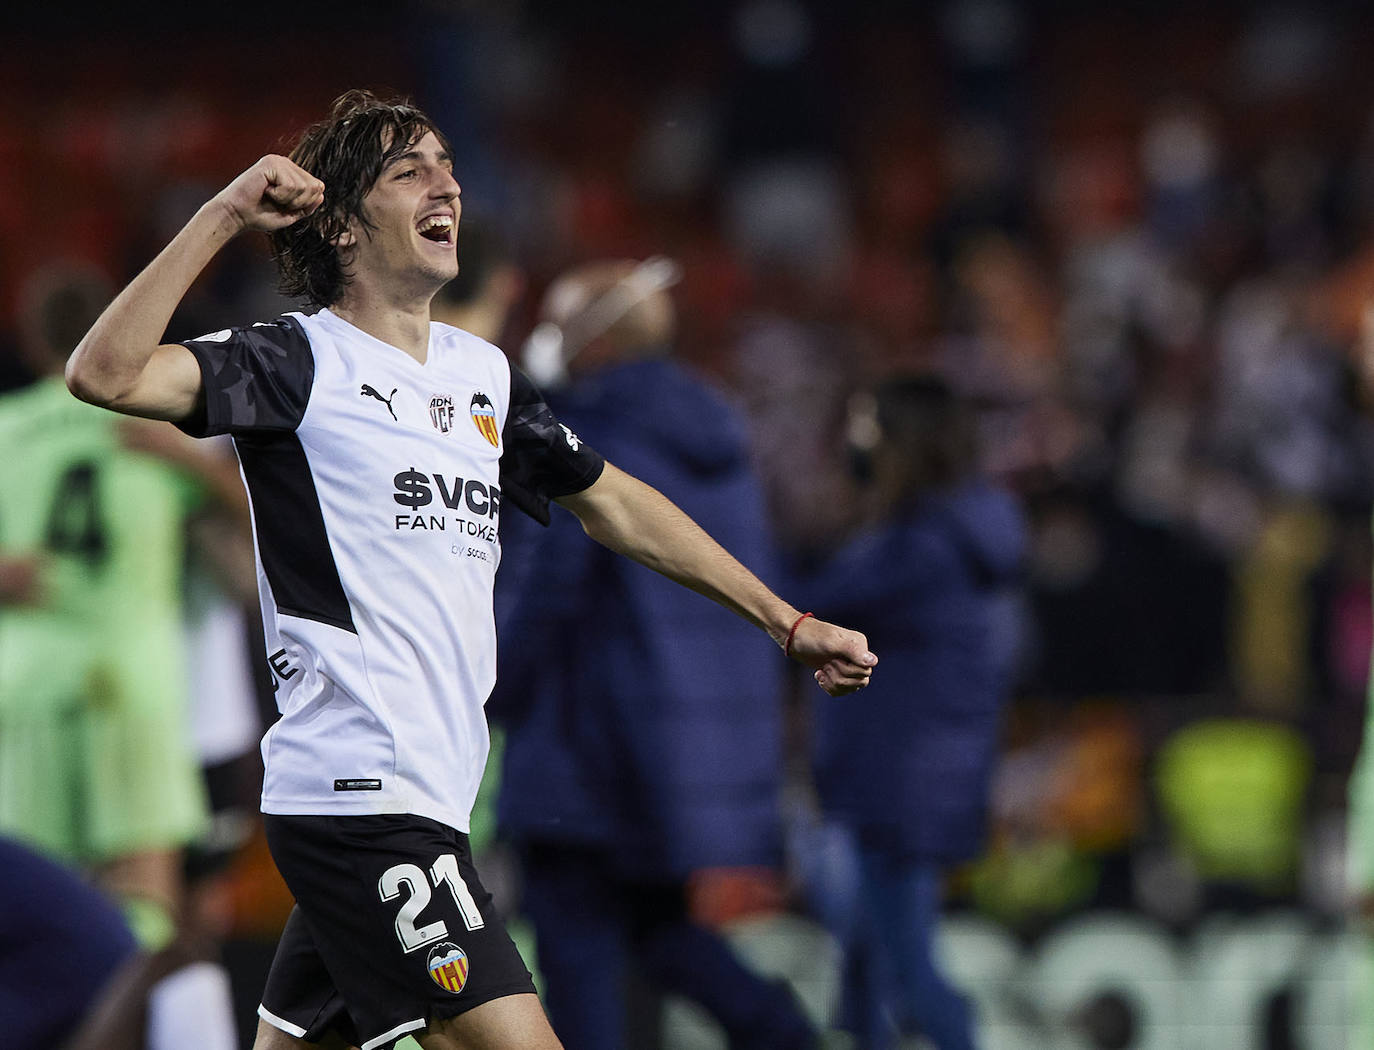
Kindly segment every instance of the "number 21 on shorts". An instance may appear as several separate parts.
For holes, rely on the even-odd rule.
[[[407,863],[395,865],[384,872],[379,881],[379,891],[382,901],[392,901],[403,895],[407,897],[396,918],[395,929],[404,951],[408,953],[447,936],[449,927],[442,919],[417,928],[415,920],[431,899],[430,881],[436,889],[447,883],[467,930],[472,931],[483,928],[484,922],[476,903],[460,872],[456,856],[452,854],[443,854],[431,866],[428,880],[421,867]]]

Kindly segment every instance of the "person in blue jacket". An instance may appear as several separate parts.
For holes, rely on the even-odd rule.
[[[869,438],[863,456],[872,521],[800,585],[809,609],[863,623],[873,645],[883,650],[885,675],[856,700],[817,706],[814,713],[814,772],[821,809],[837,843],[820,907],[846,950],[845,1012],[863,1050],[891,1047],[899,1030],[919,1030],[941,1050],[967,1050],[975,1044],[969,1006],[940,973],[932,954],[946,867],[977,857],[984,841],[991,777],[998,750],[1002,713],[1013,684],[1017,613],[1015,590],[1026,543],[1023,515],[1013,495],[978,475],[972,412],[947,384],[934,376],[889,380],[862,399],[856,432]]]
[[[766,641],[713,603],[626,559],[606,556],[571,520],[522,531],[513,517],[502,523],[504,559],[496,587],[500,675],[488,709],[508,732],[497,820],[523,861],[523,909],[533,922],[549,1015],[567,1050],[627,1050],[627,988],[631,976],[697,1001],[723,1025],[735,1049],[814,1046],[814,1033],[788,990],[745,969],[718,935],[691,917],[689,883],[704,871],[776,869],[780,866],[781,662]],[[765,575],[776,560],[766,529],[762,496],[748,462],[742,421],[725,400],[669,358],[675,315],[666,287],[675,278],[669,260],[592,264],[571,271],[551,287],[525,364],[564,424],[624,469],[658,487],[739,558]]]
[[[4,902],[0,909],[0,1018],[6,1045],[21,1050],[45,1050],[63,1045],[112,986],[118,975],[138,957],[138,944],[115,903],[72,870],[14,840],[0,836],[0,885]]]

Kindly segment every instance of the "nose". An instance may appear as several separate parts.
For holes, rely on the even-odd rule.
[[[440,167],[440,173],[435,185],[435,194],[449,199],[460,197],[461,188],[452,172]]]

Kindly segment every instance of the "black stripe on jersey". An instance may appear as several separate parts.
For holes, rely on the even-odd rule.
[[[357,634],[332,551],[306,453],[294,433],[261,432],[235,435],[234,439],[252,501],[259,553],[279,613],[318,621]]]

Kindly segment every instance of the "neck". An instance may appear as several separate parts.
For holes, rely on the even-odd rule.
[[[405,352],[422,364],[426,362],[429,344],[430,326],[430,296],[404,301],[388,300],[356,293],[348,294],[330,307],[331,312],[368,334]]]

